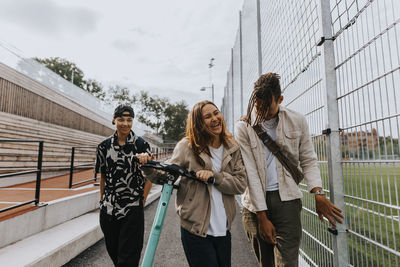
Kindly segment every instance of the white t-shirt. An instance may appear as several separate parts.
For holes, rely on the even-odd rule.
[[[278,178],[276,163],[276,160],[274,154],[266,147],[268,146],[264,146],[267,154],[267,163],[266,184],[266,191],[274,191],[279,189]],[[275,142],[276,138],[276,132],[278,121],[278,116],[267,121],[264,121],[261,125],[262,129],[268,133]]]
[[[211,207],[210,222],[207,234],[213,236],[226,236],[227,226],[227,219],[224,205],[221,192],[213,185],[211,185]],[[212,157],[211,159],[212,163],[212,170],[216,172],[221,172],[221,167],[223,156],[223,145],[216,149],[211,147],[209,147]]]

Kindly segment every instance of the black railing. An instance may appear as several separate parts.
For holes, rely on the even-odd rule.
[[[168,157],[172,154],[173,150],[173,147],[164,147],[162,148],[156,147],[152,149],[152,152],[155,160],[158,160],[163,158]]]
[[[73,183],[73,177],[74,169],[77,168],[89,168],[94,167],[94,162],[92,163],[86,163],[82,164],[74,165],[75,155],[75,151],[78,149],[85,149],[96,148],[96,146],[77,146],[72,148],[71,152],[70,169],[69,186],[70,190],[73,186],[89,182],[90,181],[95,181],[96,183],[97,177],[97,173],[94,173],[94,178],[89,179],[82,181],[76,182],[78,183]]]
[[[77,168],[83,168],[87,169],[95,167],[95,163],[87,163],[76,165],[74,164],[75,160],[75,158],[76,150],[81,149],[87,149],[96,148],[96,146],[76,146],[71,148],[70,167],[69,186],[70,190],[73,186],[86,183],[92,181],[97,181],[97,174],[98,173],[94,172],[94,178],[89,179],[75,183],[73,183],[73,179],[74,169]],[[153,153],[155,157],[155,159],[160,159],[170,155],[172,153],[173,149],[159,149],[157,148],[155,153]]]
[[[24,175],[34,173],[36,173],[36,182],[35,195],[35,199],[17,204],[6,208],[0,209],[0,213],[13,209],[23,206],[28,204],[35,203],[36,206],[39,206],[40,191],[41,179],[42,167],[43,151],[43,147],[44,141],[38,140],[8,140],[0,139],[0,143],[38,143],[38,156],[37,169],[32,170],[28,171],[24,171],[11,173],[2,174],[0,175],[0,179],[10,177]]]

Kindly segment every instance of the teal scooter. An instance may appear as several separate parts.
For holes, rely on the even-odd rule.
[[[157,177],[157,180],[151,180],[152,183],[159,184],[163,185],[162,191],[155,216],[150,234],[143,259],[141,267],[151,267],[153,263],[154,258],[157,247],[161,233],[162,227],[167,210],[169,202],[173,189],[179,187],[174,184],[180,176],[184,176],[188,178],[193,179],[206,184],[210,183],[214,183],[214,177],[210,177],[207,182],[205,182],[196,177],[195,171],[188,171],[174,164],[167,164],[155,161],[149,161],[145,164],[141,165],[141,168],[151,168],[161,170],[165,172],[165,176]]]

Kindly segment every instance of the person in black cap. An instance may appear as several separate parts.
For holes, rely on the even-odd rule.
[[[144,213],[143,208],[149,191],[151,187],[151,182],[147,181],[142,175],[137,163],[132,160],[132,156],[136,156],[142,164],[146,163],[152,156],[149,145],[143,138],[139,137],[131,130],[134,118],[134,112],[131,106],[127,105],[120,105],[115,109],[112,123],[116,125],[116,132],[98,145],[97,151],[95,172],[101,174],[100,185],[100,225],[105,237],[106,248],[115,266],[138,266],[141,253],[143,247],[144,225]]]

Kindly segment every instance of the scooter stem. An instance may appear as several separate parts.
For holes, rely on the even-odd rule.
[[[155,254],[159,240],[164,220],[167,210],[169,202],[173,189],[173,184],[164,184],[154,220],[146,248],[144,256],[141,267],[150,267],[152,266]]]

